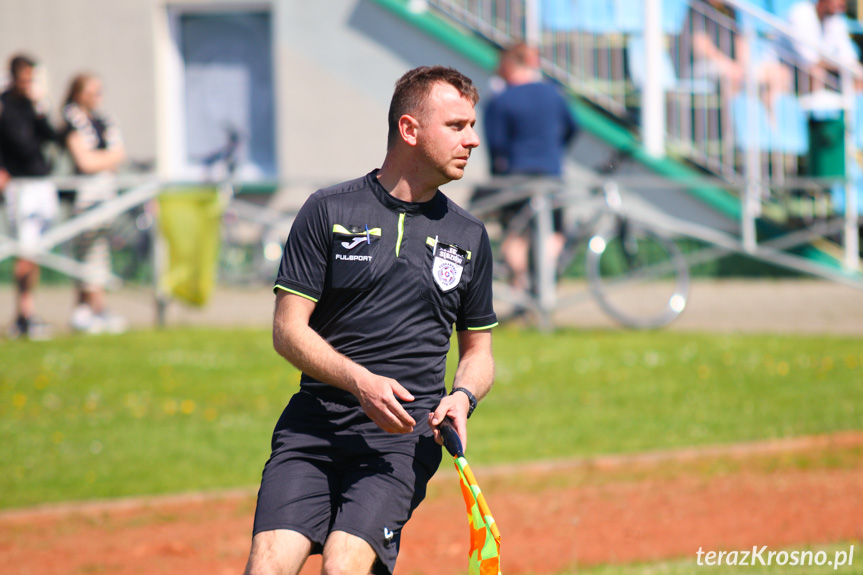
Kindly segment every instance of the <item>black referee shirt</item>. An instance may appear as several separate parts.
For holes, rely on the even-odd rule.
[[[498,325],[492,304],[490,244],[484,225],[438,191],[431,201],[411,204],[392,197],[377,181],[377,169],[366,176],[316,192],[307,201],[296,218],[287,241],[275,287],[318,302],[309,325],[341,353],[378,375],[394,378],[416,397],[409,407],[433,409],[445,393],[444,376],[453,324],[459,331],[487,329]],[[354,395],[302,374],[301,386],[326,399],[349,405],[359,405]]]

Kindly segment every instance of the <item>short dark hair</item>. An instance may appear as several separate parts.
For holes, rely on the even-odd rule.
[[[532,65],[532,58],[536,52],[536,48],[529,45],[523,42],[518,42],[505,50],[501,55],[501,61],[505,60],[513,63],[519,66],[523,67]]]
[[[36,63],[36,60],[24,54],[17,54],[10,60],[9,69],[12,78],[17,79],[19,74],[22,69],[35,67]]]
[[[453,68],[441,66],[423,66],[411,70],[404,74],[396,83],[388,114],[388,148],[392,147],[397,140],[399,132],[398,123],[400,118],[406,114],[418,115],[423,113],[423,107],[434,84],[439,83],[445,83],[454,87],[462,97],[471,101],[475,107],[479,99],[479,94],[471,79]]]

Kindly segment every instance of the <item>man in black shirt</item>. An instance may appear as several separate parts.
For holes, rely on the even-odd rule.
[[[300,391],[293,397],[276,426],[272,441],[273,452],[263,472],[247,573],[298,573],[309,553],[323,553],[323,573],[393,573],[402,528],[425,495],[426,485],[441,461],[439,423],[450,416],[463,442],[467,439],[466,419],[493,384],[491,329],[497,323],[492,305],[490,244],[483,224],[450,201],[437,187],[462,177],[471,151],[480,144],[474,129],[477,92],[470,80],[451,68],[423,67],[408,72],[397,83],[390,107],[388,149],[383,165],[364,177],[315,192],[300,211],[288,239],[277,280],[273,337],[275,350],[303,371]],[[451,393],[447,396],[443,377],[453,324],[458,332],[459,363]]]
[[[33,292],[39,280],[39,266],[27,256],[27,251],[35,248],[44,229],[56,215],[58,205],[57,190],[49,180],[40,178],[50,175],[51,166],[43,152],[43,145],[56,139],[56,135],[46,116],[47,110],[37,108],[40,98],[35,83],[35,61],[26,56],[19,55],[12,58],[10,65],[12,83],[9,89],[0,96],[0,154],[5,170],[12,179],[4,188],[10,222],[24,253],[16,262],[14,272],[16,287],[16,321],[11,332],[13,336],[28,336],[36,340],[47,336],[46,327],[33,318],[34,307]]]

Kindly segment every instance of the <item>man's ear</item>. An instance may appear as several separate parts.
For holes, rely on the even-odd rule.
[[[400,117],[398,125],[400,135],[404,142],[411,146],[416,146],[419,127],[418,121],[412,116],[405,114]]]

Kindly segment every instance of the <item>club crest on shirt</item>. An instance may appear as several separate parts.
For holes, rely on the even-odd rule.
[[[438,243],[435,250],[432,271],[433,277],[435,282],[442,291],[447,292],[457,287],[461,278],[466,258],[466,252],[453,245]]]

